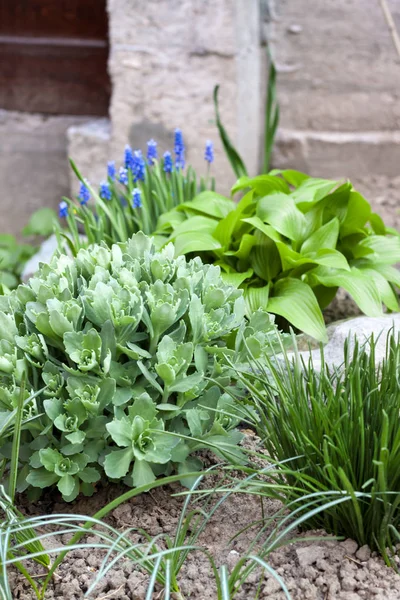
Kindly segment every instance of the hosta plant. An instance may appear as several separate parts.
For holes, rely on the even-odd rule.
[[[352,184],[313,178],[296,171],[275,171],[253,178],[241,177],[231,192],[246,191],[239,203],[206,190],[192,201],[183,204],[160,218],[158,231],[175,244],[177,254],[198,255],[205,261],[219,265],[226,280],[244,288],[248,312],[261,307],[278,315],[297,328],[322,341],[327,337],[321,310],[327,306],[334,297],[339,287],[346,289],[364,313],[370,316],[380,316],[383,303],[390,310],[398,310],[398,302],[394,287],[400,285],[400,275],[394,264],[400,260],[400,238],[396,232],[386,227],[379,216],[373,212],[367,200],[353,188]]]
[[[221,393],[221,385],[231,386],[231,363],[244,364],[248,348],[258,357],[275,337],[275,326],[267,313],[258,310],[248,322],[244,317],[244,301],[241,290],[222,282],[219,267],[203,265],[199,258],[189,262],[182,256],[175,259],[172,244],[155,253],[152,240],[139,232],[128,241],[108,248],[105,244],[79,250],[76,259],[58,254],[25,285],[0,300],[0,422],[8,423],[20,396],[21,381],[26,379],[26,396],[21,437],[19,490],[57,485],[65,500],[72,500],[80,491],[90,495],[103,473],[111,480],[124,480],[128,485],[139,486],[153,481],[157,475],[177,470],[183,474],[198,467],[199,459],[189,457],[196,450],[205,447],[235,461],[240,460],[240,453],[235,446],[242,436],[234,428],[238,422],[230,395]],[[9,426],[0,438],[0,455],[5,463],[10,456],[13,428]],[[31,400],[30,394],[43,390]]]

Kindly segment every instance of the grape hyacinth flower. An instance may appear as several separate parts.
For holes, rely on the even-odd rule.
[[[128,172],[126,168],[122,167],[120,167],[119,174],[119,182],[122,184],[127,185],[128,183]]]
[[[87,182],[85,179],[85,183],[81,182],[78,197],[79,200],[81,205],[83,206],[87,204],[91,196],[89,190],[87,186]]]
[[[173,169],[173,163],[171,153],[167,151],[168,152],[165,152],[163,156],[164,160],[163,169],[165,173],[171,173]]]
[[[116,172],[115,161],[109,161],[107,167],[107,176],[113,181],[115,180]]]
[[[158,158],[157,146],[157,142],[153,139],[152,139],[147,142],[147,157],[148,163],[150,166],[154,165],[154,161]]]
[[[208,139],[206,143],[205,150],[204,158],[210,165],[214,160],[214,149],[213,142],[209,140]]]
[[[134,188],[132,192],[133,208],[141,208],[142,206],[141,196],[141,192],[139,188]]]
[[[68,206],[67,202],[63,201],[59,203],[59,217],[62,218],[66,218],[68,215]]]
[[[103,181],[100,185],[100,190],[99,192],[100,198],[110,201],[112,197],[112,192],[109,184],[107,181]]]
[[[132,149],[128,144],[125,148],[124,159],[124,165],[127,170],[129,170],[129,169],[133,171],[134,163],[134,157]]]
[[[175,150],[175,165],[177,169],[184,169],[185,165],[185,147],[183,139],[182,131],[179,129],[175,129],[174,152]]]
[[[146,164],[143,158],[141,150],[136,150],[133,154],[133,162],[132,166],[133,180],[136,184],[137,181],[143,181],[145,177],[145,170]]]

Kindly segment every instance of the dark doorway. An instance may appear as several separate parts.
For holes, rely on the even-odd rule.
[[[103,116],[108,114],[110,83],[107,71],[108,49],[108,21],[105,0],[0,0],[0,108],[11,110],[52,114],[94,115]]]

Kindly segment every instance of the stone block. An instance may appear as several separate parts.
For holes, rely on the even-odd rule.
[[[56,208],[62,196],[68,194],[69,187],[66,142],[66,132],[69,127],[82,121],[81,117],[49,116],[12,112],[0,110],[0,173],[2,189],[0,204],[0,231],[17,235],[36,209],[47,206]]]
[[[75,163],[81,173],[89,182],[97,187],[100,182],[106,178],[107,172],[107,161],[109,160],[110,152],[109,148],[110,142],[110,121],[107,119],[95,119],[69,128],[67,132],[68,144],[68,155]],[[71,194],[77,194],[79,190],[79,181],[72,170],[73,169],[69,169],[70,181]]]
[[[313,176],[331,178],[357,179],[374,173],[380,176],[396,177],[399,171],[398,166],[400,162],[400,131],[388,132],[332,132],[288,130],[281,129],[279,133],[273,158],[274,168],[291,168],[304,171]]]

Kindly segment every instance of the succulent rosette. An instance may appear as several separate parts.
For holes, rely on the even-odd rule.
[[[13,416],[21,395],[21,387],[25,389],[18,490],[29,488],[32,495],[47,487],[57,485],[65,500],[72,501],[80,492],[89,495],[102,477],[136,486],[151,483],[158,475],[178,472],[184,474],[202,466],[193,453],[202,448],[210,448],[223,457],[239,461],[242,455],[236,446],[242,436],[236,428],[241,416],[231,395],[223,392],[222,386],[236,386],[231,363],[244,363],[248,351],[258,358],[278,335],[271,316],[258,310],[250,320],[246,320],[243,292],[223,282],[218,267],[202,264],[200,259],[175,258],[172,244],[157,253],[151,239],[139,232],[126,242],[111,246],[97,245],[79,251],[76,258],[57,254],[48,265],[42,265],[36,276],[9,295],[0,297],[0,463],[6,474],[11,445]],[[233,395],[241,395],[238,387]]]

